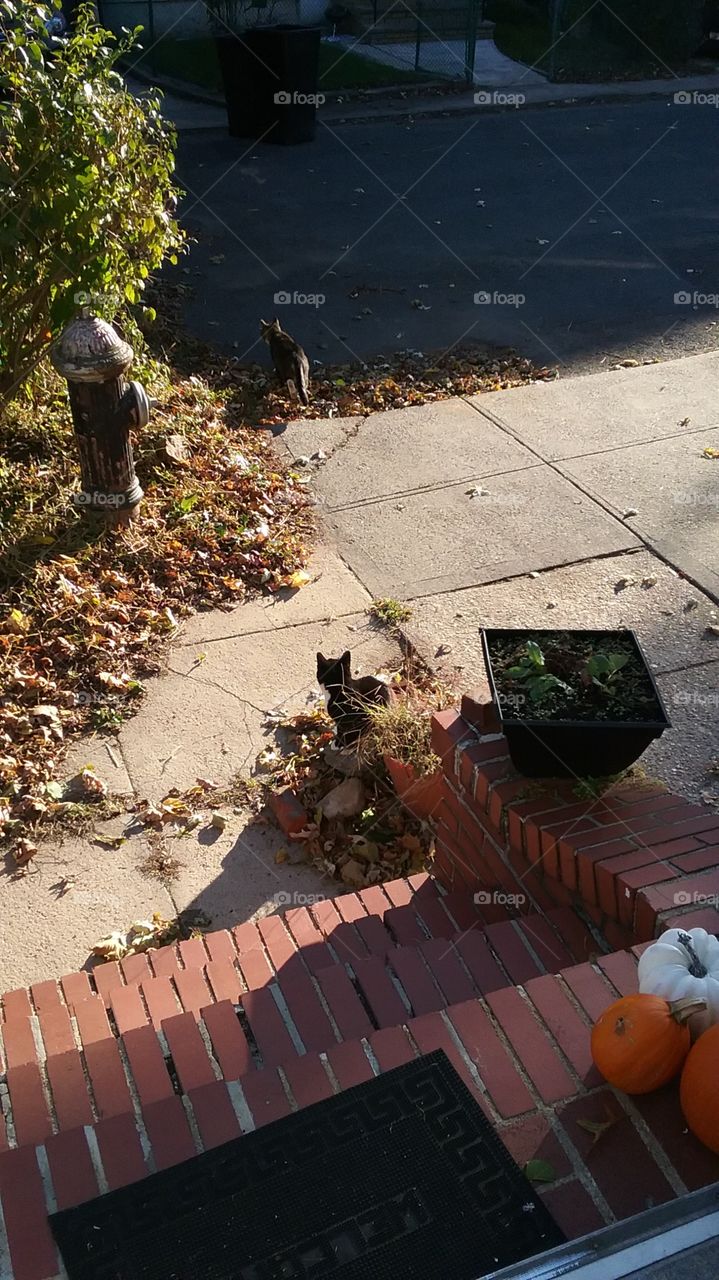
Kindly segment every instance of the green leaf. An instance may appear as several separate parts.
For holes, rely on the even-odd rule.
[[[53,800],[60,800],[64,792],[64,788],[58,781],[51,781],[46,784],[46,792]]]
[[[557,1174],[553,1166],[547,1161],[540,1159],[531,1159],[524,1166],[523,1171],[526,1177],[532,1182],[549,1183],[556,1179]]]
[[[537,666],[544,666],[544,657],[540,647],[536,642],[529,640],[526,646],[527,654],[531,662]]]

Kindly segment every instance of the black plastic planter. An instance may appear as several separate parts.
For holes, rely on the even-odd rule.
[[[656,714],[645,720],[542,719],[541,715],[521,717],[516,714],[516,705],[502,693],[492,662],[493,641],[511,639],[536,640],[541,648],[543,638],[557,637],[558,631],[527,629],[482,629],[482,643],[491,691],[507,741],[510,756],[516,769],[526,777],[602,777],[618,773],[632,765],[649,745],[671,725],[651,671],[634,632],[627,630],[574,632],[605,648],[613,636],[630,640],[644,669],[648,690],[654,694]]]
[[[228,119],[228,131],[232,136],[252,138],[271,143],[288,145],[311,141],[315,135],[319,64],[320,28],[288,25],[250,29],[241,35],[216,37],[216,46],[224,85]]]

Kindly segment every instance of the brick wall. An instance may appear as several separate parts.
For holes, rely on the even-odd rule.
[[[680,918],[684,927],[701,926],[719,933],[719,815],[664,790],[653,780],[620,781],[599,797],[586,796],[579,781],[523,779],[514,769],[485,693],[464,695],[460,710],[439,711],[433,719],[433,746],[443,763],[444,795],[439,823],[434,874],[446,888],[524,896],[520,911],[567,905],[579,906],[613,948],[622,948],[634,941],[648,941]]]

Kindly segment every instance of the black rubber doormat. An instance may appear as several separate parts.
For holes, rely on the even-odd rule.
[[[70,1280],[474,1280],[561,1243],[565,1238],[526,1178],[519,1170],[443,1052],[437,1051],[135,1184],[50,1218]]]

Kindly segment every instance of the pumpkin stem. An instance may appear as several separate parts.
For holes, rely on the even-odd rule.
[[[684,947],[690,957],[691,963],[688,971],[693,977],[702,978],[706,976],[708,971],[698,957],[692,943],[691,936],[687,933],[683,932],[678,935],[678,942]]]
[[[691,997],[687,997],[670,1003],[671,1014],[680,1025],[684,1025],[693,1015],[706,1009],[706,1002],[702,1000],[698,1000]]]

